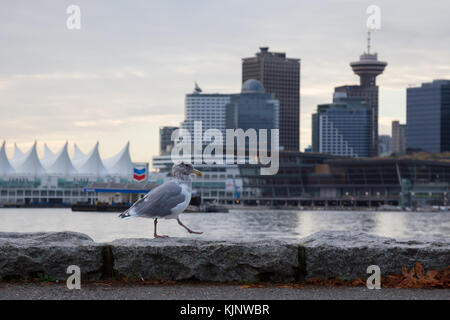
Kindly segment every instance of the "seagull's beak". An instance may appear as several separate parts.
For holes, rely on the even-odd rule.
[[[193,169],[193,173],[194,173],[199,176],[202,176],[204,174],[200,171],[195,169]]]

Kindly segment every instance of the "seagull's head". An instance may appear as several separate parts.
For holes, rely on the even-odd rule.
[[[202,176],[202,172],[198,170],[195,169],[192,164],[188,163],[181,162],[181,163],[174,165],[172,169],[172,173],[174,177],[188,176],[189,175],[193,173],[199,176]]]

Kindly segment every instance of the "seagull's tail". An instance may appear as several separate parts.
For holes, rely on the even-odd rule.
[[[118,216],[119,217],[123,219],[132,217],[133,215],[130,209],[132,208],[129,208]]]

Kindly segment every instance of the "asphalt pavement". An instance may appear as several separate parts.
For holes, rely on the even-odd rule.
[[[332,300],[355,300],[450,300],[450,289],[391,289],[383,288],[379,290],[372,290],[362,287],[339,287],[335,288],[325,287],[281,288],[275,287],[253,288],[243,288],[238,285],[219,285],[189,284],[163,285],[125,285],[93,284],[82,285],[80,290],[70,290],[63,284],[29,283],[0,283],[0,300],[38,300],[42,299],[47,300],[59,299],[66,300],[96,300],[100,299],[127,300],[173,300],[285,300],[319,300],[323,299]]]

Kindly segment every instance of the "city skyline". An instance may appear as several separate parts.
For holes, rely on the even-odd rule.
[[[311,115],[318,104],[330,101],[334,86],[357,82],[357,76],[352,73],[349,64],[366,50],[365,8],[372,3],[352,1],[334,3],[325,0],[319,4],[289,1],[273,10],[271,3],[262,1],[249,18],[247,9],[255,7],[250,3],[240,4],[241,12],[234,10],[237,2],[222,4],[199,1],[187,4],[175,3],[149,3],[137,1],[134,8],[103,2],[78,1],[82,14],[81,30],[69,31],[65,25],[67,4],[48,1],[37,4],[20,2],[3,4],[0,13],[0,39],[5,46],[0,55],[0,108],[5,119],[0,129],[0,140],[6,139],[9,155],[15,141],[25,152],[35,140],[46,143],[55,152],[67,142],[77,142],[82,150],[89,151],[98,139],[102,146],[102,156],[108,157],[129,140],[133,143],[132,157],[138,161],[148,161],[159,152],[159,127],[172,125],[179,126],[184,118],[184,98],[197,80],[205,93],[239,93],[241,84],[241,59],[253,55],[262,45],[302,60],[301,85],[301,150],[311,144]],[[377,52],[380,60],[389,61],[389,67],[378,80],[380,88],[380,134],[390,133],[390,121],[397,119],[404,123],[406,118],[406,87],[450,76],[449,56],[450,44],[447,40],[446,1],[436,1],[432,5],[414,1],[406,7],[398,7],[386,1],[379,1],[382,17],[381,29],[373,34],[373,52]]]

